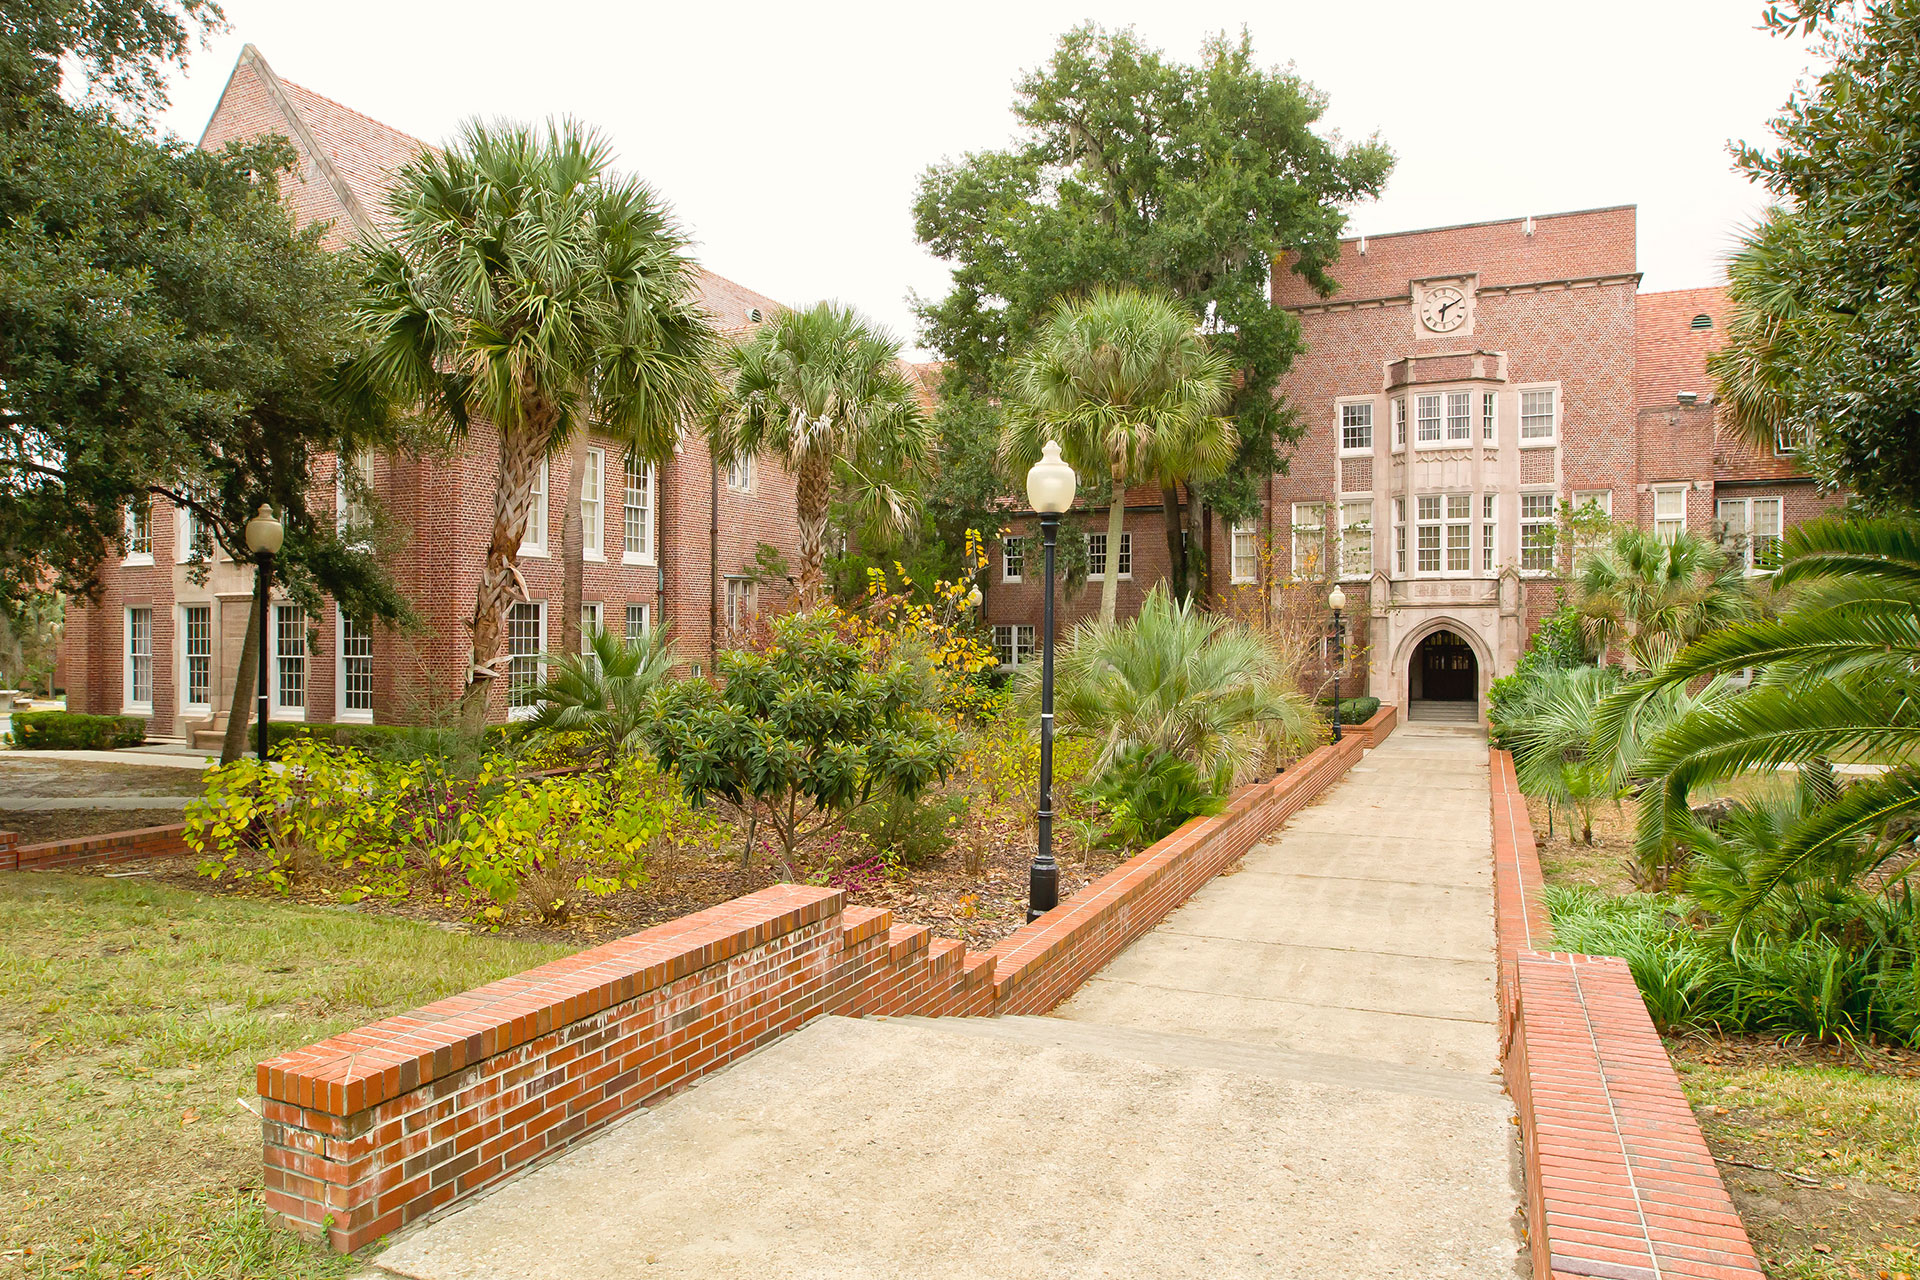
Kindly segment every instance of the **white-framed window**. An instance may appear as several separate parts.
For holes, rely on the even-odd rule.
[[[274,606],[272,634],[274,654],[272,677],[273,714],[280,718],[304,718],[306,709],[307,641],[307,622],[303,606],[295,603],[279,603]]]
[[[1557,431],[1557,396],[1554,387],[1524,389],[1521,392],[1521,413],[1520,438],[1523,443],[1541,443],[1554,441]]]
[[[1798,453],[1806,447],[1808,440],[1806,428],[1797,426],[1783,425],[1776,428],[1774,439],[1774,451],[1777,456],[1790,456]]]
[[[757,613],[755,582],[751,579],[742,577],[730,577],[725,580],[725,624],[730,629],[738,628],[749,622]]]
[[[176,508],[176,562],[184,564],[198,561],[211,561],[213,554],[213,543],[210,528],[193,507],[184,505]]]
[[[1783,502],[1779,497],[1752,497],[1716,500],[1716,520],[1722,545],[1743,564],[1748,574],[1770,573],[1778,566],[1780,541],[1783,527]]]
[[[124,631],[124,710],[131,714],[151,714],[153,703],[153,648],[152,609],[148,607],[130,607],[125,610]]]
[[[1340,505],[1341,517],[1341,536],[1340,549],[1341,577],[1347,579],[1364,579],[1372,574],[1374,566],[1372,524],[1373,503],[1371,499],[1343,499]]]
[[[1442,396],[1437,393],[1416,396],[1416,442],[1421,443],[1440,443],[1442,436]]]
[[[535,692],[546,676],[540,657],[546,648],[544,600],[513,603],[508,611],[508,693],[509,713],[512,718],[523,718],[532,715],[537,705]]]
[[[1450,574],[1464,574],[1472,571],[1471,545],[1473,518],[1472,494],[1448,494],[1446,498],[1446,572]]]
[[[1406,400],[1402,397],[1393,400],[1391,412],[1392,424],[1392,447],[1396,450],[1402,449],[1406,444]]]
[[[337,614],[338,630],[337,661],[338,719],[351,721],[371,721],[373,717],[373,639],[370,626],[340,610]]]
[[[547,459],[542,459],[535,472],[528,522],[519,550],[519,555],[547,556],[547,532],[549,520],[548,488],[549,468]]]
[[[1671,540],[1687,527],[1687,486],[1658,486],[1654,488],[1654,524],[1656,535]]]
[[[1373,449],[1373,403],[1369,402],[1347,403],[1339,406],[1340,424],[1340,448],[1342,453],[1371,453]]]
[[[1402,497],[1394,497],[1393,505],[1395,574],[1403,577],[1407,574],[1408,560],[1408,537],[1406,499]]]
[[[1520,494],[1521,568],[1527,572],[1550,572],[1554,567],[1554,553],[1556,532],[1555,517],[1555,495],[1550,492]]]
[[[1108,545],[1108,535],[1104,532],[1087,534],[1088,577],[1092,580],[1103,580],[1107,571]],[[1131,532],[1123,531],[1120,535],[1120,541],[1116,571],[1120,580],[1128,580],[1132,578]]]
[[[133,565],[153,565],[152,502],[151,496],[141,496],[131,501],[124,514],[124,533],[127,548],[122,564]]]
[[[1326,503],[1293,503],[1291,510],[1292,539],[1291,561],[1293,574],[1309,573],[1326,567]]]
[[[1483,442],[1494,443],[1496,439],[1496,410],[1497,402],[1495,393],[1487,392],[1482,395]]]
[[[598,602],[582,603],[580,621],[581,641],[581,654],[588,654],[592,652],[591,636],[602,629],[602,605]]]
[[[584,454],[581,493],[582,556],[589,559],[604,559],[604,498],[605,450],[589,448]]]
[[[183,706],[191,711],[206,711],[211,709],[212,655],[211,606],[206,604],[188,604],[181,607],[181,634]]]
[[[654,564],[654,517],[657,469],[630,452],[625,458],[623,468],[623,561],[627,563]]]
[[[1259,578],[1258,529],[1254,523],[1236,524],[1231,531],[1230,564],[1230,579],[1233,584],[1255,583]]]
[[[627,604],[625,612],[625,638],[630,643],[636,643],[644,639],[650,634],[651,628],[650,606],[646,604]]]
[[[996,657],[1001,667],[1014,667],[1032,660],[1035,653],[1035,627],[1023,624],[996,624],[993,629],[993,642]]]
[[[1446,393],[1446,438],[1449,443],[1465,442],[1471,440],[1472,412],[1472,392],[1461,391]]]
[[[371,511],[368,499],[372,492],[374,480],[374,457],[371,451],[364,450],[350,458],[342,458],[336,468],[336,530],[343,533],[350,529],[364,530],[371,523]]]
[[[1416,574],[1438,574],[1442,567],[1442,554],[1444,499],[1442,495],[1418,495],[1415,502],[1415,522]]]
[[[1011,536],[1003,539],[1003,557],[1002,572],[1003,582],[1016,583],[1023,581],[1025,554],[1025,538]]]
[[[729,490],[738,493],[750,493],[753,489],[755,475],[754,468],[754,460],[752,454],[744,454],[729,463],[726,469],[726,485]]]
[[[1576,511],[1583,511],[1589,508],[1601,515],[1610,517],[1612,490],[1598,490],[1574,491],[1572,505]]]
[[[1481,544],[1482,548],[1482,573],[1491,574],[1495,568],[1497,523],[1496,517],[1497,503],[1496,494],[1482,494]]]

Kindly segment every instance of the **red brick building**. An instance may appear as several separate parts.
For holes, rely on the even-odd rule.
[[[491,524],[498,437],[478,423],[453,456],[441,460],[379,455],[354,459],[384,507],[409,536],[390,568],[426,623],[420,635],[359,627],[329,602],[315,618],[286,598],[273,601],[269,672],[274,720],[411,722],[427,721],[459,695],[468,659],[470,618]],[[687,435],[664,466],[638,465],[613,439],[596,434],[588,441],[582,499],[585,550],[583,612],[586,622],[630,634],[669,623],[684,662],[703,670],[728,630],[787,592],[789,584],[756,580],[756,551],[763,542],[794,562],[797,545],[793,478],[772,459],[761,457],[723,474],[697,435]],[[218,557],[196,584],[187,515],[156,499],[149,511],[129,514],[128,553],[103,570],[104,594],[69,614],[66,660],[68,704],[75,711],[143,714],[156,734],[210,739],[224,725],[253,589],[253,569]],[[204,147],[274,133],[289,138],[300,158],[283,191],[301,224],[324,221],[335,248],[379,229],[385,185],[425,144],[275,75],[255,48],[246,47],[201,140]],[[520,567],[529,596],[508,618],[511,679],[495,683],[493,717],[508,717],[510,697],[538,679],[536,655],[559,644],[563,568],[558,558],[571,463],[562,454],[549,461]],[[780,305],[769,298],[703,270],[702,300],[725,332],[747,332]],[[341,509],[338,459],[327,458],[315,476],[320,509]]]
[[[1511,670],[1537,621],[1553,609],[1568,559],[1555,543],[1556,514],[1566,502],[1648,527],[1721,535],[1757,574],[1782,529],[1836,503],[1797,468],[1789,440],[1759,454],[1719,429],[1704,360],[1722,336],[1723,289],[1640,294],[1634,208],[1620,207],[1346,240],[1332,272],[1341,290],[1324,300],[1284,266],[1274,272],[1272,302],[1299,314],[1307,347],[1279,388],[1308,426],[1285,474],[1265,478],[1260,518],[1214,534],[1215,594],[1272,592],[1293,581],[1342,580],[1360,681],[1382,700],[1471,714],[1492,679]],[[1029,516],[993,574],[988,610],[1004,660],[1023,661],[1039,615],[1038,557]],[[1134,490],[1117,559],[1122,610],[1136,605],[1169,562],[1157,492]],[[1064,609],[1067,623],[1098,609],[1093,587]]]

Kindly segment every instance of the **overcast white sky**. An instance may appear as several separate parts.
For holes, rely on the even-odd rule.
[[[1758,139],[1812,59],[1803,47],[1756,30],[1760,0],[1615,0],[1607,5],[1379,0],[1368,3],[1126,3],[1088,9],[1041,0],[940,5],[637,3],[340,0],[318,7],[275,0],[224,0],[231,24],[177,81],[165,126],[197,140],[244,42],[255,43],[278,74],[414,135],[438,142],[464,117],[577,115],[610,133],[624,167],[640,173],[672,201],[709,268],[790,304],[835,297],[857,304],[914,341],[907,290],[938,296],[947,270],[914,242],[909,208],[918,174],[939,158],[1003,144],[1012,134],[1011,87],[1020,72],[1046,59],[1059,32],[1093,15],[1109,26],[1129,24],[1172,55],[1191,60],[1206,32],[1248,26],[1263,63],[1289,63],[1331,97],[1326,123],[1351,138],[1378,132],[1400,157],[1384,199],[1352,210],[1351,231],[1374,233],[1616,204],[1638,204],[1639,260],[1648,290],[1716,283],[1732,232],[1760,208],[1760,194],[1729,168],[1728,139]]]

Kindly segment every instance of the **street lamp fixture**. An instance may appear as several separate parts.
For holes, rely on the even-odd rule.
[[[1058,444],[1050,440],[1043,447],[1043,458],[1028,471],[1026,483],[1030,503],[1040,517],[1044,549],[1044,577],[1040,775],[1038,817],[1038,850],[1030,868],[1029,923],[1058,905],[1059,872],[1052,848],[1053,655],[1055,635],[1055,559],[1060,516],[1072,507],[1077,481],[1073,469],[1062,460]]]
[[[247,547],[256,557],[258,568],[256,579],[259,621],[257,726],[258,730],[258,759],[264,765],[269,754],[269,696],[268,662],[270,626],[269,611],[272,558],[282,549],[285,526],[274,517],[270,507],[263,503],[254,517],[246,523],[244,532]]]
[[[1336,744],[1342,739],[1342,729],[1340,715],[1340,675],[1344,662],[1343,642],[1344,638],[1342,614],[1347,602],[1343,590],[1336,584],[1329,596],[1328,602],[1332,612],[1333,694],[1332,739]]]

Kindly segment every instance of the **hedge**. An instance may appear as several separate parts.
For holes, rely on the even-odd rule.
[[[384,747],[403,744],[415,748],[437,745],[461,735],[461,730],[417,726],[269,720],[269,750],[295,739],[319,739],[337,745],[378,753]],[[521,725],[489,725],[482,736],[488,746],[503,746],[521,734]],[[250,752],[258,743],[257,727],[249,726],[247,741]]]
[[[1379,710],[1380,704],[1379,698],[1368,696],[1346,699],[1342,699],[1339,704],[1339,714],[1342,725],[1360,724],[1369,719]],[[1330,717],[1333,705],[1331,700],[1321,703],[1321,710]]]
[[[16,712],[11,718],[13,738],[17,746],[27,749],[68,750],[102,750],[141,745],[146,739],[147,721],[140,716],[90,715],[62,711]]]

